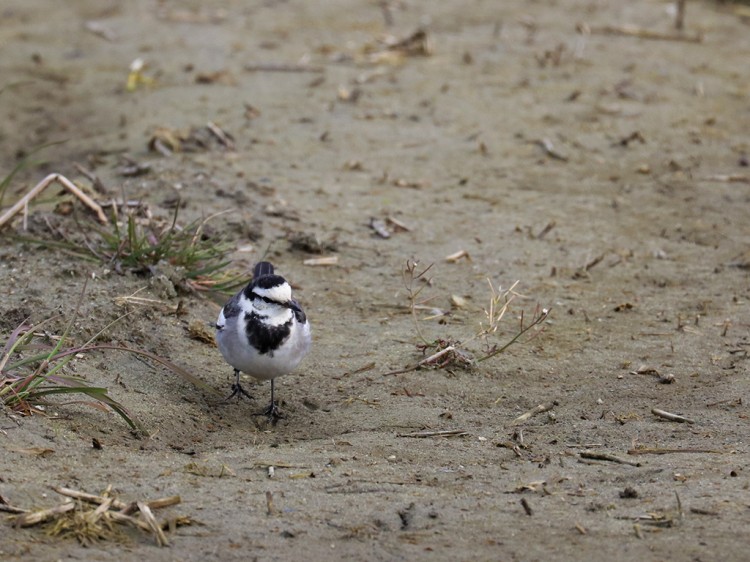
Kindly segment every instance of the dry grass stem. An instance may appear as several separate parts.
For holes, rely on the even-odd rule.
[[[96,213],[99,221],[105,225],[109,222],[107,217],[104,213],[101,206],[92,199],[81,190],[71,181],[60,174],[55,173],[47,176],[9,209],[0,217],[0,229],[13,217],[23,210],[24,212],[24,230],[26,230],[26,218],[28,211],[28,206],[31,201],[45,190],[51,184],[57,182],[70,192]]]
[[[612,26],[594,27],[589,31],[593,34],[626,36],[644,39],[685,42],[694,43],[701,43],[703,39],[702,35],[698,34],[694,35],[687,35],[681,32],[659,32],[641,28],[631,25],[623,25],[621,26]]]
[[[75,509],[76,505],[73,501],[68,500],[66,503],[52,508],[25,513],[19,516],[15,520],[15,526],[20,527],[27,527],[39,524],[48,521]]]
[[[304,265],[313,266],[332,266],[338,264],[338,256],[330,256],[326,257],[312,258],[302,261]]]
[[[679,423],[683,423],[694,424],[695,421],[680,415],[671,413],[657,408],[652,408],[651,412],[655,415],[664,419],[675,422]]]
[[[685,448],[681,449],[669,448],[657,448],[640,447],[627,450],[627,454],[632,455],[636,455],[655,454],[659,455],[664,454],[689,453],[722,454],[725,452],[720,450],[705,448]]]
[[[452,437],[463,436],[468,435],[468,432],[463,430],[441,430],[439,431],[427,431],[415,432],[403,434],[397,434],[398,437],[423,438],[438,437]]]
[[[579,453],[580,457],[584,459],[599,460],[623,464],[631,466],[640,467],[641,463],[636,462],[625,459],[606,453],[601,453],[590,451],[584,451]]]

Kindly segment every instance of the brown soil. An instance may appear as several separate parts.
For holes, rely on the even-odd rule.
[[[171,217],[170,201],[182,198],[182,222],[230,209],[208,225],[248,251],[233,253],[234,267],[248,271],[268,247],[279,272],[290,279],[314,326],[315,348],[298,373],[277,380],[286,418],[274,427],[253,414],[267,403],[269,384],[248,384],[257,399],[225,404],[160,366],[117,352],[81,357],[70,368],[94,385],[105,386],[151,433],[140,439],[112,412],[56,401],[43,416],[3,415],[0,495],[16,506],[41,508],[60,503],[50,486],[64,485],[96,493],[111,485],[125,501],[180,494],[183,503],[156,516],[184,514],[202,523],[170,533],[171,548],[159,550],[145,534],[87,547],[7,524],[0,546],[2,560],[96,559],[201,560],[257,559],[686,560],[747,560],[748,496],[748,351],[750,246],[748,144],[748,26],[731,4],[689,2],[685,35],[702,34],[701,43],[602,34],[603,27],[633,25],[659,33],[674,34],[669,2],[492,1],[394,2],[389,27],[377,2],[5,1],[1,9],[0,164],[5,175],[23,154],[45,142],[67,140],[40,153],[47,163],[25,171],[12,183],[6,205],[52,170],[86,183],[73,162],[92,168],[112,196],[147,201],[156,216]],[[1,265],[3,338],[23,319],[72,314],[84,277],[93,275],[73,335],[81,343],[129,309],[132,316],[109,329],[104,338],[161,354],[224,394],[232,374],[215,347],[189,337],[187,325],[214,321],[220,305],[187,293],[170,299],[169,284],[83,261],[9,237],[22,231],[20,220],[2,234]],[[420,321],[427,339],[460,340],[478,354],[477,332],[490,296],[487,280],[506,288],[518,279],[520,294],[497,334],[505,342],[537,304],[553,309],[542,335],[472,369],[423,370],[384,376],[421,358],[401,274],[409,257],[433,264],[430,305],[451,315]],[[210,120],[234,136],[233,150],[210,138],[196,149],[165,156],[147,150],[154,130],[201,128]],[[428,31],[430,56],[383,54],[380,36],[407,37],[421,25]],[[30,210],[31,234],[52,238],[44,220],[74,230],[73,217],[59,217],[48,202]],[[141,296],[185,304],[183,317],[152,307],[119,308],[114,299],[142,289]],[[319,241],[339,265],[321,268],[302,265],[315,254],[288,241],[303,235]],[[141,56],[154,83],[125,91],[129,63]],[[381,239],[368,224],[391,215],[411,229]],[[246,64],[319,65],[321,72],[248,71]],[[121,176],[123,155],[151,168],[138,178]],[[557,400],[555,408],[514,426],[513,419],[536,405]],[[671,423],[650,413],[654,407],[688,416],[694,424]],[[464,436],[420,438],[403,436],[421,430],[461,430]],[[580,458],[583,451],[608,453],[641,466]],[[712,451],[627,455],[635,447]],[[674,377],[673,385],[634,371],[643,365]],[[669,519],[660,527],[636,518],[650,513]],[[444,258],[462,249],[471,257],[451,264]],[[28,453],[33,446],[54,451],[44,457]],[[452,309],[452,294],[466,300]]]

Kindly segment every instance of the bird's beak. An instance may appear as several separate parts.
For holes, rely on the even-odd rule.
[[[290,300],[287,304],[288,308],[290,308],[292,311],[300,313],[302,310],[298,303],[294,300]]]

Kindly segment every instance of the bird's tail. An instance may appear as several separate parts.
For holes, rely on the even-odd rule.
[[[254,270],[253,279],[257,279],[263,276],[268,275],[272,275],[274,272],[274,268],[272,264],[265,261],[261,261],[256,264]]]

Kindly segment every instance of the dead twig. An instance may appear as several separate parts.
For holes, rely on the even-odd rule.
[[[439,431],[427,431],[415,432],[403,434],[397,434],[398,437],[425,438],[434,437],[448,437],[463,436],[468,435],[468,432],[463,430],[441,430]]]
[[[332,379],[339,380],[345,377],[366,372],[375,368],[376,366],[376,362],[371,362],[351,371],[348,371],[338,376],[332,376]]]
[[[533,515],[533,511],[526,498],[521,498],[520,502],[525,512],[528,516],[532,516]]]
[[[651,411],[654,415],[674,422],[683,423],[693,424],[696,422],[693,420],[685,417],[681,415],[675,414],[656,408],[652,408]]]
[[[226,132],[214,123],[211,121],[209,121],[206,126],[207,130],[216,137],[219,142],[225,147],[230,150],[235,150],[235,145],[234,140],[230,134]]]
[[[724,451],[705,448],[686,448],[682,449],[664,448],[656,448],[638,447],[640,448],[629,449],[626,454],[633,455],[638,455],[655,454],[659,455],[664,454],[688,453],[724,454]]]
[[[684,23],[686,7],[686,0],[676,0],[675,28],[680,32],[684,27]]]
[[[513,425],[517,425],[526,421],[532,417],[538,414],[546,412],[553,409],[557,405],[559,405],[559,401],[555,400],[550,402],[541,404],[531,409],[513,420]]]
[[[0,217],[0,229],[13,217],[23,210],[26,217],[29,203],[49,186],[53,183],[58,182],[97,214],[98,220],[104,224],[109,222],[100,205],[82,191],[71,181],[60,174],[54,173],[47,176],[18,201]]]
[[[636,462],[625,459],[606,453],[600,453],[592,451],[583,451],[579,453],[581,458],[595,460],[599,460],[618,463],[619,464],[623,464],[631,466],[640,467],[641,463]]]
[[[449,354],[454,354],[458,357],[464,357],[465,353],[453,345],[448,345],[448,346],[425,358],[413,365],[397,370],[384,373],[383,376],[390,376],[414,371],[426,366],[433,366],[438,365],[438,360]]]
[[[76,506],[75,502],[68,500],[66,503],[52,508],[25,513],[17,517],[14,524],[18,527],[30,527],[57,517],[63,514],[73,510]]]
[[[607,35],[614,35],[631,37],[652,40],[679,41],[693,43],[701,43],[703,39],[702,35],[698,34],[694,35],[687,35],[681,32],[661,32],[649,30],[630,25],[624,25],[622,26],[607,26],[590,28],[590,32],[594,34]]]
[[[63,487],[57,487],[53,486],[52,489],[57,493],[64,496],[80,500],[88,503],[92,503],[100,505],[103,504],[112,498],[101,496]],[[128,507],[126,503],[115,499],[111,506],[118,510],[122,510]]]
[[[728,183],[750,183],[750,176],[745,174],[716,174],[718,175],[707,176],[703,178],[706,181],[710,181]]]
[[[169,542],[161,527],[157,521],[150,508],[146,502],[138,501],[137,504],[139,511],[153,533],[156,539],[158,546],[168,546]]]
[[[324,68],[319,66],[313,66],[305,64],[268,63],[249,63],[244,66],[244,70],[251,72],[303,72],[320,73],[324,72]]]
[[[338,256],[326,256],[328,257],[313,258],[307,259],[303,261],[303,265],[314,266],[332,266],[338,264]]]

